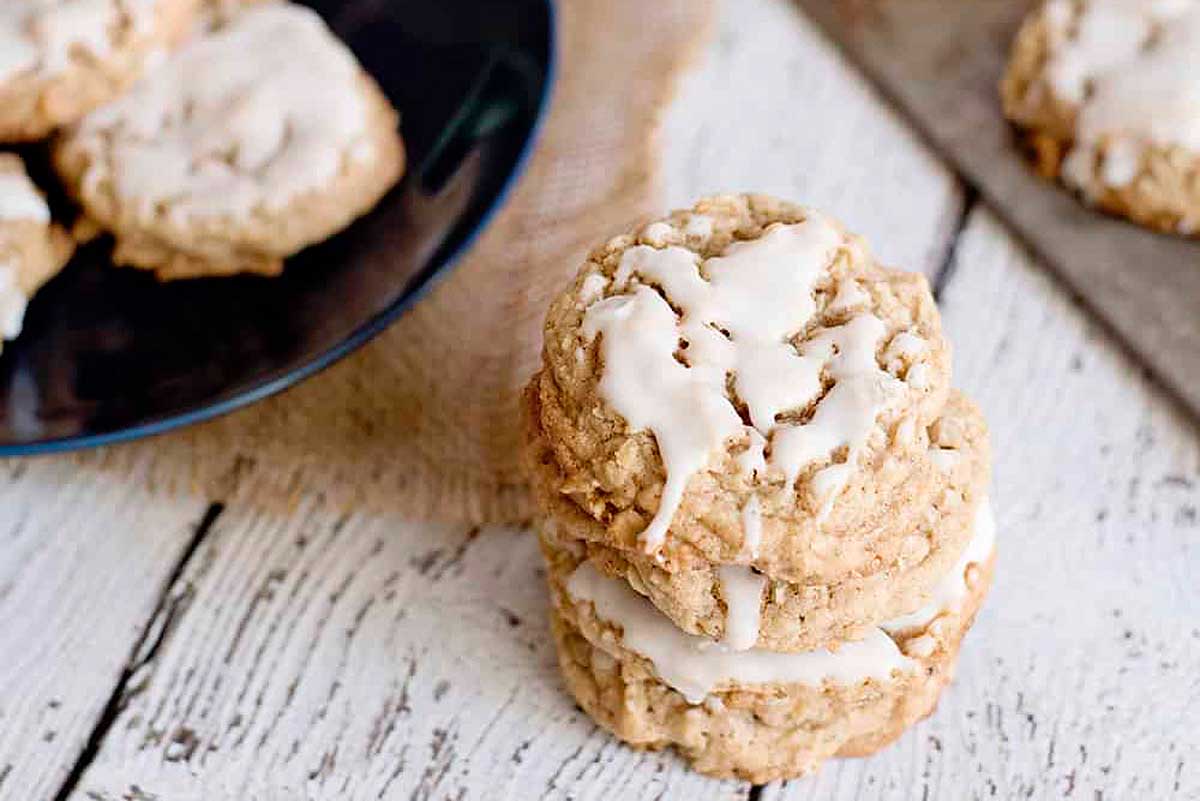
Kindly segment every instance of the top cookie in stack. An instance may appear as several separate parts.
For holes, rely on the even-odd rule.
[[[568,573],[586,569],[627,583],[680,631],[727,652],[752,649],[801,655],[876,636],[937,597],[948,577],[961,584],[964,569],[990,562],[990,547],[971,550],[989,473],[986,427],[974,404],[950,388],[949,352],[925,277],[882,268],[861,241],[820,213],[764,196],[713,197],[611,241],[592,253],[570,289],[556,299],[546,319],[543,367],[525,392],[528,454],[558,606],[560,643],[568,676],[567,644],[577,635],[621,661],[604,636],[588,637]],[[839,744],[831,741],[801,759],[792,754],[768,773],[750,771],[734,757],[730,770],[739,775],[788,775],[869,732],[850,732]]]

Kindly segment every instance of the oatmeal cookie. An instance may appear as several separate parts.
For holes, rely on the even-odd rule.
[[[1017,35],[1001,90],[1005,113],[1020,129],[1038,170],[1048,177],[1057,177],[1099,208],[1160,231],[1194,235],[1200,231],[1200,84],[1200,0],[1160,3],[1123,0],[1048,0],[1031,14]]]
[[[929,455],[943,475],[932,498],[913,497],[914,506],[926,512],[902,548],[881,549],[870,571],[850,572],[834,583],[810,584],[790,582],[751,569],[747,564],[713,564],[693,550],[684,550],[671,559],[658,560],[635,550],[623,550],[603,545],[597,522],[573,509],[569,501],[541,498],[546,514],[539,524],[544,538],[561,547],[584,547],[588,559],[606,575],[621,578],[646,597],[681,630],[720,641],[737,650],[756,647],[774,651],[806,651],[861,637],[878,623],[910,612],[927,602],[931,591],[968,546],[979,514],[986,514],[984,499],[990,475],[986,428],[979,410],[960,393],[953,393],[942,418],[930,428],[933,446]]]
[[[640,595],[567,552],[545,548],[555,606],[552,623],[565,682],[579,704],[600,724],[631,745],[647,748],[675,747],[702,773],[719,777],[735,777],[759,783],[810,774],[829,756],[867,756],[895,740],[906,728],[931,713],[944,686],[951,680],[959,646],[987,592],[995,562],[989,548],[980,547],[957,575],[950,575],[936,605],[873,631],[866,639],[842,645],[838,650],[788,654],[754,651],[732,653],[711,647],[712,642],[679,632]]]
[[[148,69],[163,52],[181,39],[194,23],[199,0],[5,0],[0,6],[0,142],[40,140],[59,127],[76,121],[90,111],[120,95]]]
[[[0,154],[0,336],[5,340],[15,339],[20,334],[28,301],[38,289],[60,271],[70,257],[73,247],[71,240],[61,228],[51,222],[50,211],[44,199],[27,175],[20,158],[11,154]]]
[[[395,113],[382,92],[314,11],[288,3],[254,3],[220,21],[187,43],[122,98],[99,109],[66,132],[54,153],[58,170],[88,216],[115,236],[114,262],[154,270],[161,280],[243,273],[279,274],[284,258],[339,231],[374,205],[400,177],[404,159]]]
[[[666,560],[689,548],[716,562],[739,562],[746,511],[756,505],[763,524],[755,562],[769,573],[800,581],[833,581],[872,558],[862,539],[900,539],[913,529],[902,505],[938,480],[926,457],[929,426],[939,415],[948,394],[949,354],[925,277],[883,268],[872,259],[862,242],[817,212],[764,196],[740,195],[711,198],[611,241],[591,254],[572,286],[554,301],[546,319],[543,367],[526,392],[530,461],[540,465],[552,493],[563,496],[602,526],[606,544],[628,548],[632,542]]]

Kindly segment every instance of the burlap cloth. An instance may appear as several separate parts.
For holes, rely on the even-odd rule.
[[[212,422],[140,442],[72,455],[82,469],[112,471],[167,493],[203,493],[212,499],[290,508],[302,497],[318,492],[348,510],[395,511],[414,518],[482,523],[523,520],[530,509],[518,464],[518,393],[539,358],[542,318],[551,295],[565,285],[588,249],[641,217],[661,210],[655,136],[663,107],[671,97],[677,75],[710,28],[712,0],[558,0],[560,75],[547,121],[530,166],[507,205],[456,270],[392,328],[351,357],[289,391]]]

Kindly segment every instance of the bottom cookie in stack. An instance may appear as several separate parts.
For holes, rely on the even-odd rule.
[[[623,580],[602,575],[574,542],[558,540],[544,530],[541,540],[554,602],[552,625],[565,682],[585,712],[626,742],[644,748],[676,747],[700,772],[719,777],[737,777],[759,783],[813,773],[828,756],[866,756],[892,742],[909,726],[933,712],[942,688],[952,679],[959,645],[987,593],[993,571],[995,524],[987,501],[980,505],[969,544],[953,569],[937,584],[927,606],[874,628],[861,640],[841,644],[838,649],[782,654],[757,648],[736,653],[707,638],[683,632]]]

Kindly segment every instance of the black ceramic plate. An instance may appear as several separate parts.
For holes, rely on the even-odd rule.
[[[529,154],[547,99],[555,65],[551,0],[311,0],[337,34],[346,41],[400,111],[408,159],[408,174],[374,211],[337,236],[290,259],[282,278],[239,277],[158,284],[148,273],[109,265],[110,241],[104,237],[81,249],[63,272],[39,292],[28,309],[23,334],[0,354],[0,456],[56,451],[131,439],[216,416],[285,388],[337,360],[385,328],[461,255],[506,196]],[[57,192],[43,146],[19,151],[61,217],[74,213]]]

